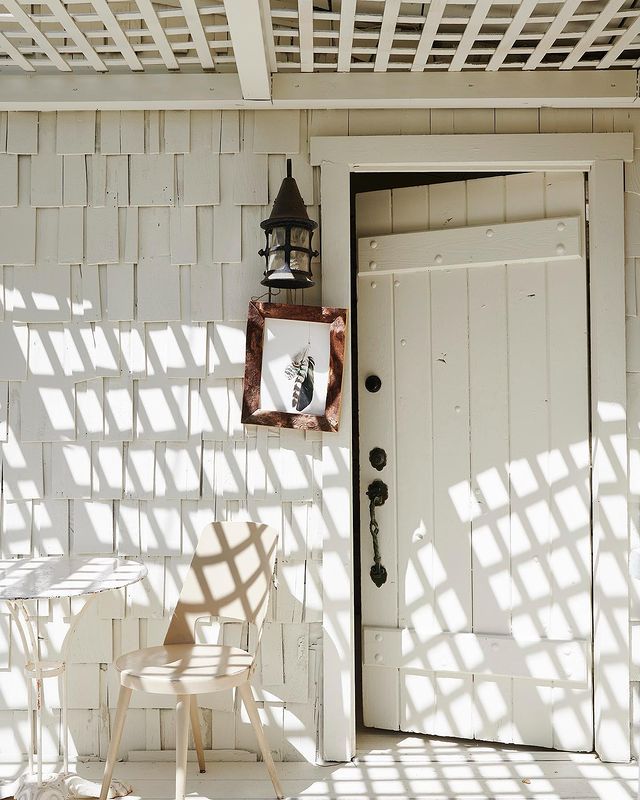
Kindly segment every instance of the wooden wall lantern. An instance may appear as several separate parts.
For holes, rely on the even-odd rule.
[[[242,422],[248,424],[328,431],[338,431],[339,423],[343,370],[345,354],[346,309],[265,303],[251,300],[248,312]]]

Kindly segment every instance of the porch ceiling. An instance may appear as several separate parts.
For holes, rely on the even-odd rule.
[[[272,73],[474,72],[640,68],[640,2],[636,0],[567,0],[560,2],[493,0],[416,2],[412,0],[225,0],[217,3],[210,0],[50,0],[35,5],[19,0],[0,0],[0,72],[5,73],[150,73],[177,72],[238,73],[244,100],[269,100]]]

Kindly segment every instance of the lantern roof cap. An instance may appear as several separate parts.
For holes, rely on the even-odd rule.
[[[317,228],[317,222],[309,218],[305,205],[297,184],[291,173],[291,159],[287,159],[287,175],[283,180],[273,205],[270,216],[261,222],[262,229],[275,227],[279,224],[294,223],[311,230]]]

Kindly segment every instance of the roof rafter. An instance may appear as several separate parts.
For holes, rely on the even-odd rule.
[[[386,72],[394,39],[396,26],[400,9],[401,0],[386,0],[384,6],[384,10],[374,67],[374,71],[379,72]]]
[[[271,80],[268,62],[268,56],[259,0],[245,0],[242,4],[236,0],[224,0],[227,19],[243,96],[245,100],[269,100],[271,96]]]
[[[60,0],[45,0],[46,4],[59,23],[67,32],[69,36],[75,43],[87,60],[94,68],[97,72],[106,72],[108,68],[93,48],[65,7]]]
[[[446,0],[434,0],[430,4],[411,68],[412,71],[423,71],[430,55],[438,28],[440,24],[446,5]]]
[[[356,0],[343,0],[341,7],[340,18],[337,71],[340,72],[350,72],[353,41],[353,35],[355,23],[356,4]]]
[[[313,72],[314,53],[313,38],[314,40],[313,17],[313,0],[298,0],[298,19],[300,50],[300,64],[302,72]]]
[[[25,71],[31,72],[36,71],[34,67],[7,38],[4,34],[0,32],[0,48],[4,50],[14,63],[21,67]]]
[[[472,49],[475,40],[486,18],[491,6],[492,0],[477,0],[476,4],[466,27],[455,54],[451,61],[449,68],[450,71],[456,71],[460,70],[466,61]]]
[[[140,12],[143,18],[148,30],[156,45],[166,67],[170,70],[175,70],[179,69],[179,65],[173,52],[157,14],[150,0],[136,0]]]
[[[22,27],[27,35],[31,37],[55,66],[62,71],[71,71],[71,68],[58,52],[41,30],[33,21],[30,15],[26,13],[16,0],[3,0],[3,5]]]
[[[604,69],[611,66],[626,47],[633,42],[640,33],[640,16],[633,22],[624,34],[620,36],[615,44],[611,48],[597,66],[598,69]]]
[[[525,70],[535,69],[542,61],[545,56],[556,40],[558,35],[562,32],[570,20],[577,8],[581,4],[582,0],[565,0],[557,15],[536,47],[524,65]]]
[[[143,67],[138,57],[112,11],[107,0],[92,0],[92,4],[97,12],[100,16],[105,27],[116,45],[120,50],[128,66],[134,71],[142,71]]]
[[[215,65],[202,22],[195,0],[180,0],[180,5],[184,14],[186,22],[198,56],[203,69],[214,69]]]
[[[503,63],[512,48],[525,25],[530,18],[532,12],[537,4],[538,0],[523,0],[496,49],[487,66],[487,71],[493,71],[498,70]]]
[[[570,69],[579,63],[582,57],[588,50],[597,37],[602,34],[608,24],[624,3],[624,0],[610,0],[590,27],[581,37],[572,51],[560,66],[562,70]]]

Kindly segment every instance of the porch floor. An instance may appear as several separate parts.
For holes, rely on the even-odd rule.
[[[375,731],[366,731],[358,735],[358,756],[354,763],[320,767],[303,763],[289,762],[276,764],[287,798],[307,797],[328,800],[362,800],[366,798],[409,800],[586,800],[596,797],[605,800],[631,800],[637,796],[637,768],[635,764],[602,764],[594,754],[577,754]],[[195,762],[190,762],[187,792],[189,799],[228,800],[272,800],[273,792],[263,764],[242,762],[211,762],[208,774],[200,775]],[[127,761],[116,765],[114,777],[133,785],[131,800],[168,800],[174,797],[174,766],[172,762]],[[69,766],[88,779],[99,780],[103,769],[102,762],[80,762]],[[25,765],[2,762],[0,766],[0,775],[5,785],[23,771]]]

